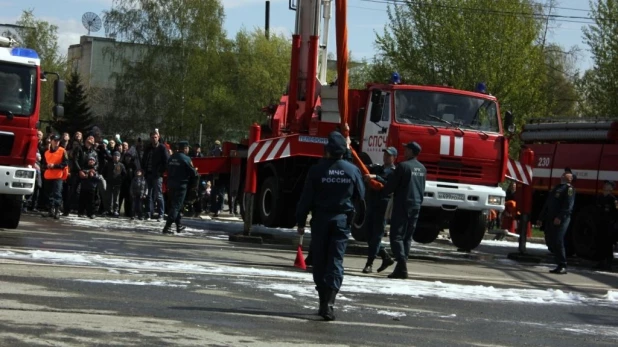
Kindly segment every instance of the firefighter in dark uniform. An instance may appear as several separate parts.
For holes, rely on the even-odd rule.
[[[564,244],[564,240],[570,221],[575,199],[575,190],[572,184],[576,177],[572,172],[570,168],[566,168],[561,177],[561,183],[554,187],[550,192],[540,214],[540,223],[546,235],[546,239],[551,243],[550,248],[554,254],[557,263],[557,267],[549,272],[556,274],[567,274],[567,262]]]
[[[366,198],[367,206],[365,223],[367,223],[368,233],[368,256],[366,264],[362,272],[371,274],[373,262],[378,255],[382,257],[382,263],[376,272],[381,272],[390,266],[394,264],[394,262],[381,243],[382,238],[384,234],[386,222],[385,217],[388,204],[392,194],[384,194],[383,190],[379,191],[368,189]],[[383,160],[384,166],[378,165],[370,170],[376,173],[369,174],[364,176],[365,181],[369,182],[372,178],[385,185],[392,177],[395,170],[395,161],[397,157],[397,150],[393,147],[389,147],[384,150]]]
[[[167,184],[169,203],[168,216],[163,230],[163,234],[174,234],[170,229],[172,223],[176,223],[176,232],[180,233],[184,228],[181,223],[181,211],[185,201],[186,195],[197,195],[197,172],[193,165],[191,160],[188,156],[189,144],[186,140],[178,143],[178,151],[172,155],[168,161],[168,171]],[[190,194],[186,192],[190,189]]]
[[[424,196],[426,175],[426,168],[416,159],[421,151],[421,147],[417,142],[412,142],[404,145],[406,160],[398,164],[392,177],[386,184],[383,189],[382,193],[386,195],[394,193],[393,200],[393,208],[391,220],[390,242],[392,251],[397,262],[396,269],[387,277],[404,279],[408,277],[407,268],[407,261],[409,254],[412,239],[416,226]]]
[[[604,181],[603,192],[597,199],[597,206],[601,212],[601,219],[599,225],[599,233],[598,244],[601,251],[601,258],[597,268],[604,270],[611,270],[614,257],[613,252],[613,246],[616,241],[616,224],[618,220],[618,199],[611,193],[615,188],[615,183],[612,181]]]
[[[336,296],[341,286],[344,274],[343,261],[354,214],[354,207],[353,200],[362,200],[365,194],[365,190],[360,171],[356,166],[342,159],[347,147],[345,139],[339,132],[330,132],[328,142],[325,146],[326,156],[309,170],[297,209],[298,234],[303,235],[308,213],[312,213],[311,225],[312,235],[310,250],[312,255],[313,277],[319,296],[320,304],[319,315],[329,321],[335,319],[333,308]]]

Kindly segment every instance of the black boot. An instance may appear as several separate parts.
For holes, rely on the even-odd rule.
[[[563,274],[567,274],[566,266],[562,265],[558,265],[555,269],[549,271],[549,272],[554,274],[558,274],[562,275]]]
[[[338,291],[334,289],[329,288],[325,290],[325,295],[326,295],[324,304],[320,306],[324,308],[321,310],[323,314],[321,314],[325,321],[331,321],[335,320],[334,309],[334,305],[336,296],[338,292]]]
[[[368,259],[365,266],[362,271],[362,272],[366,274],[371,273],[372,273],[372,267],[374,259],[375,258],[368,258]]]
[[[186,229],[186,226],[179,224],[177,224],[176,227],[176,233],[180,233]]]
[[[383,271],[395,263],[388,253],[384,248],[381,248],[381,249],[378,254],[380,255],[382,259],[382,263],[378,269],[377,268],[377,272],[381,272]]]
[[[60,211],[59,213],[59,208],[57,205],[54,209],[54,219],[59,219]]]
[[[327,309],[327,300],[325,290],[316,286],[316,290],[318,291],[319,299],[319,306],[318,315],[323,317],[326,313]]]
[[[171,232],[170,230],[172,223],[171,221],[166,221],[166,223],[163,229],[162,233],[165,234],[173,234],[172,230]]]
[[[394,271],[389,276],[388,274],[388,278],[399,279],[406,279],[408,278],[407,267],[407,263],[404,259],[403,261],[398,261]]]
[[[49,210],[49,211],[46,217],[52,217],[53,219],[54,215],[54,207],[50,207]]]

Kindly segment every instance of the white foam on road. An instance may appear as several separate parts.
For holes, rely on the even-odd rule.
[[[381,278],[347,275],[344,280],[341,301],[352,300],[347,297],[356,294],[371,294],[404,296],[415,298],[437,298],[470,301],[483,301],[537,304],[583,304],[614,305],[618,300],[618,293],[612,290],[602,297],[595,298],[583,294],[551,289],[496,288],[491,286],[452,284],[437,281],[433,282],[417,280],[392,280]],[[257,288],[294,296],[315,297],[312,274],[304,272],[245,267],[239,267],[205,262],[197,264],[185,262],[159,261],[149,261],[81,253],[67,253],[44,251],[27,251],[18,253],[9,251],[0,251],[0,258],[41,261],[41,262],[96,266],[120,269],[144,270],[158,272],[170,272],[200,274],[211,274],[240,277],[245,279],[237,283]]]
[[[142,281],[120,280],[103,280],[81,279],[77,279],[74,281],[82,282],[95,283],[108,284],[125,285],[148,286],[156,286],[173,287],[177,287],[186,288],[190,282],[183,281],[179,281],[175,283],[163,281]],[[184,284],[176,284],[178,283],[186,283]]]
[[[518,242],[502,240],[483,240],[481,243],[482,246],[501,247],[508,247],[517,249],[519,247],[519,243]],[[533,243],[529,242],[527,243],[526,244],[526,248],[532,249],[536,249],[547,250],[547,246],[543,243],[544,244],[538,243]]]
[[[407,316],[405,315],[407,314],[400,312],[396,312],[383,310],[379,310],[378,309],[377,314],[384,315],[396,318],[403,317]]]

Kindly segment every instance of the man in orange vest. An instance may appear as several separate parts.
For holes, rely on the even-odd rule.
[[[59,218],[59,208],[62,204],[62,189],[63,179],[65,175],[65,169],[68,163],[68,158],[66,154],[65,149],[59,146],[60,138],[57,134],[50,137],[51,142],[50,147],[44,154],[45,165],[46,169],[44,173],[44,177],[47,182],[49,189],[48,195],[50,199],[49,202],[49,206],[50,210],[48,216],[57,219]]]

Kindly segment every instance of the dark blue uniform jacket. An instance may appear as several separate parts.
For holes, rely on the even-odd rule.
[[[190,158],[182,152],[177,152],[172,155],[169,160],[167,164],[168,170],[168,175],[167,186],[172,189],[178,188],[182,186],[187,186],[191,180],[197,178],[197,173],[192,163]]]
[[[365,189],[359,169],[348,161],[341,159],[329,159],[323,158],[315,165],[311,167],[308,173],[300,200],[298,204],[296,216],[299,227],[305,227],[308,214],[312,211],[314,218],[317,213],[322,215],[331,216],[350,213],[354,211],[354,207],[353,200],[357,199],[362,200],[365,195]]]
[[[556,186],[551,190],[540,215],[542,220],[551,223],[554,218],[558,218],[562,221],[571,216],[575,199],[575,189],[569,184],[560,184]]]
[[[423,201],[426,177],[426,169],[419,161],[414,158],[405,161],[398,164],[393,174],[388,180],[382,191],[383,194],[389,194],[394,193],[393,208],[393,215],[398,211],[407,211],[415,209],[420,209]]]

